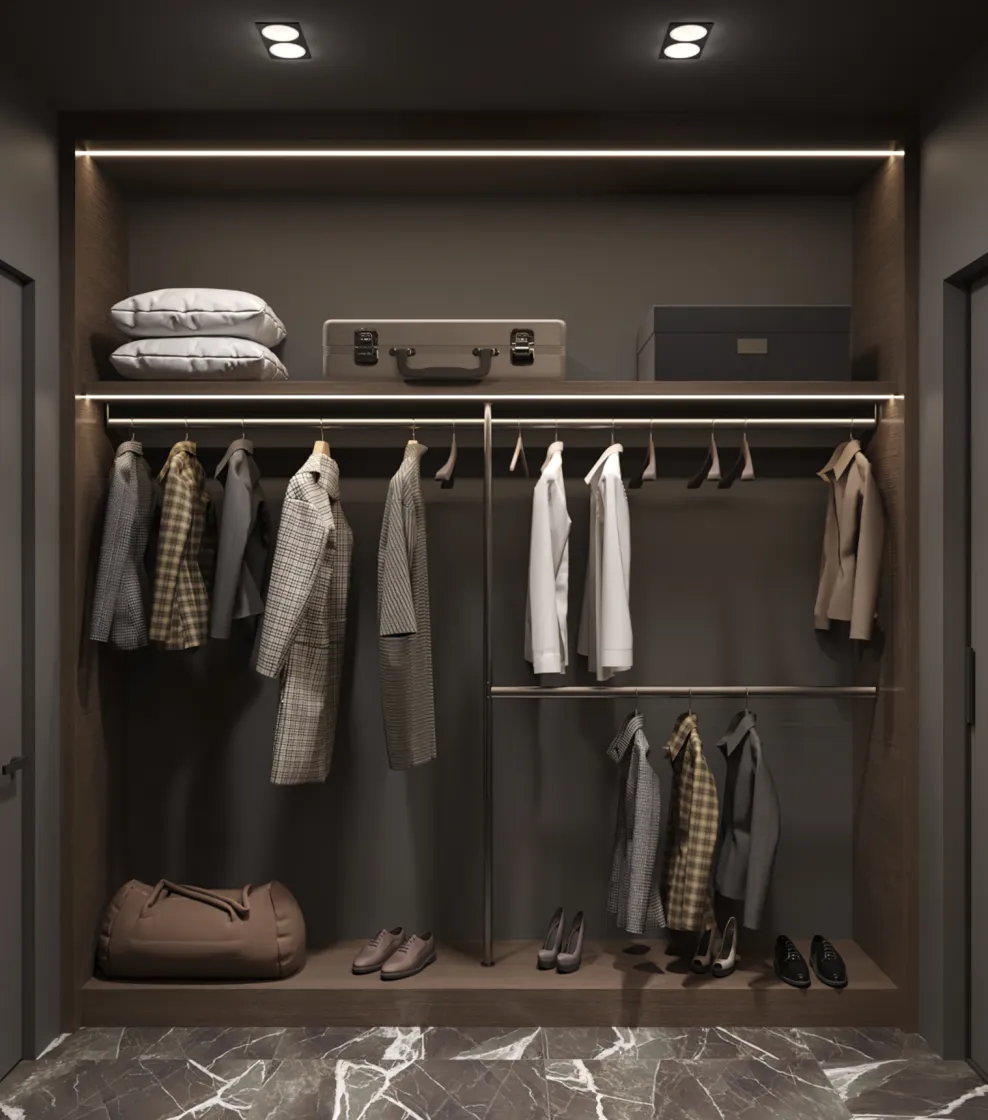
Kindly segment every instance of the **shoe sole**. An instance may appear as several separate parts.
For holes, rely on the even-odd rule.
[[[375,965],[375,966],[359,968],[355,967],[352,967],[351,971],[353,975],[368,975],[380,971],[382,965]]]
[[[848,983],[846,979],[841,982],[835,982],[825,978],[817,971],[816,967],[813,967],[813,971],[819,982],[834,989],[841,990],[847,987]]]
[[[711,968],[710,964],[705,962],[701,963],[697,963],[696,961],[691,961],[691,971],[695,974],[700,975],[708,972]]]
[[[711,966],[711,974],[716,978],[724,978],[732,974],[736,969],[737,965],[736,962],[727,967],[720,968],[715,965]]]
[[[581,961],[574,965],[568,966],[556,966],[556,971],[560,974],[565,975],[574,973],[579,970]]]
[[[421,973],[424,969],[436,961],[436,955],[434,952],[431,956],[419,965],[413,968],[399,972],[392,972],[388,973],[381,971],[381,981],[390,981],[406,979]]]
[[[781,981],[789,986],[802,990],[809,988],[811,986],[811,982],[808,978],[805,982],[792,980],[785,977],[781,974],[776,966],[774,966],[774,971],[777,978]]]
[[[547,964],[537,960],[537,969],[541,971],[550,970],[554,970],[558,967],[555,962]]]

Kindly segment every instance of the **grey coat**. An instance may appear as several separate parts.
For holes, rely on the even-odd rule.
[[[609,748],[608,757],[622,767],[614,850],[607,909],[616,916],[617,924],[630,933],[653,936],[666,925],[657,872],[657,855],[661,837],[660,806],[660,778],[649,762],[649,745],[645,736],[642,715],[636,711],[626,721]]]
[[[260,485],[260,473],[253,455],[253,443],[246,439],[238,439],[232,442],[214,474],[218,479],[226,470],[226,478],[221,507],[217,559],[210,620],[210,633],[213,638],[225,639],[230,637],[233,619],[247,619],[264,613],[262,587],[269,543],[269,523],[267,507]]]
[[[763,755],[762,743],[756,729],[754,712],[744,711],[735,716],[724,737],[717,744],[727,760],[727,774],[723,798],[719,840],[720,848],[715,881],[719,893],[729,899],[744,900],[743,926],[758,929],[769,887],[780,833],[780,808],[775,786]]]
[[[157,496],[157,487],[144,456],[141,442],[130,440],[118,447],[110,475],[100,556],[94,595],[90,633],[93,640],[108,643],[121,650],[135,650],[148,644],[149,583],[145,566],[145,558]]]
[[[391,769],[407,769],[435,758],[436,750],[429,585],[427,561],[425,511],[420,478],[420,459],[426,448],[414,440],[407,444],[403,462],[389,484],[379,545],[378,572],[379,667],[386,745]]]
[[[313,454],[289,482],[283,507],[262,627],[256,666],[259,673],[282,680],[275,738],[271,781],[276,784],[295,784],[324,781],[329,773],[336,728],[342,676],[349,574],[354,539],[340,503],[339,469],[329,456]]]

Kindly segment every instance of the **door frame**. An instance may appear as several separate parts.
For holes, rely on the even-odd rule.
[[[946,1019],[953,1025],[955,1037],[963,1037],[965,1055],[970,1062],[971,1032],[971,843],[970,788],[972,735],[968,720],[968,672],[967,651],[971,643],[972,574],[970,561],[972,536],[971,421],[971,297],[974,286],[988,279],[988,254],[983,254],[947,278],[943,284],[943,523],[944,527],[943,670],[943,897],[944,947],[957,940],[957,931],[963,929],[964,968],[945,978],[944,1002]],[[988,649],[980,654],[988,659]]]
[[[19,528],[21,536],[21,708],[22,752],[28,763],[19,775],[22,818],[22,1016],[21,1057],[33,1056],[36,1013],[35,907],[34,902],[36,866],[35,828],[36,819],[35,764],[36,746],[35,685],[35,614],[36,592],[34,502],[36,347],[36,285],[33,278],[0,258],[0,274],[20,286],[21,295],[21,462],[33,469],[21,469],[21,515]]]

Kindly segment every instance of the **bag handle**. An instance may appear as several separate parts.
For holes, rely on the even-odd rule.
[[[409,365],[408,359],[416,354],[415,347],[399,347],[390,349],[390,354],[396,358],[399,370],[404,379],[414,381],[465,381],[474,382],[483,380],[490,372],[492,358],[499,355],[498,347],[474,348],[472,352],[478,359],[478,365],[472,368],[449,366],[439,366],[414,368]]]
[[[250,914],[249,894],[252,884],[248,884],[243,888],[240,902],[204,888],[191,885],[175,883],[171,881],[162,879],[156,884],[141,911],[141,916],[145,917],[154,905],[166,894],[174,894],[215,907],[226,913],[232,922],[237,918],[246,919]]]

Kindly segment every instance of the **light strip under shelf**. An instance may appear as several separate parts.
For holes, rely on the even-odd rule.
[[[204,158],[237,159],[456,159],[479,160],[489,159],[638,160],[685,159],[862,159],[900,158],[906,154],[902,148],[828,149],[599,149],[592,148],[560,149],[505,148],[501,149],[459,149],[455,148],[305,149],[226,148],[204,149],[170,148],[145,149],[123,148],[82,148],[74,150],[76,157],[107,158],[191,159]]]
[[[375,402],[402,402],[413,404],[418,401],[470,402],[501,401],[544,403],[564,403],[578,406],[584,402],[607,402],[616,406],[626,402],[722,401],[727,402],[789,401],[794,402],[887,401],[904,399],[901,394],[876,393],[776,394],[665,394],[661,393],[541,394],[506,393],[462,394],[418,392],[393,394],[315,393],[202,394],[196,393],[95,393],[77,394],[76,400],[120,402],[175,401],[199,401],[284,402],[295,401]]]

